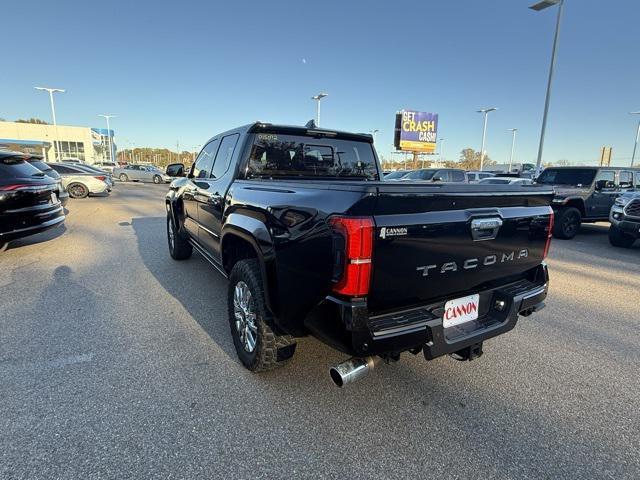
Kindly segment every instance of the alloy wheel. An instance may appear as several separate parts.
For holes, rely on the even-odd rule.
[[[174,249],[175,235],[174,230],[173,223],[170,217],[169,216],[167,220],[168,222],[168,238],[169,246],[172,252]]]
[[[248,286],[244,281],[240,281],[235,285],[233,303],[234,309],[235,325],[241,344],[246,352],[251,353],[256,349],[257,337],[258,331],[256,321],[256,314],[254,310],[252,295]]]

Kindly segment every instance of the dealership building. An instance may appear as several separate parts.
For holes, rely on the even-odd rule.
[[[113,139],[113,130],[74,126],[25,123],[0,121],[0,148],[8,149],[27,153],[43,155],[47,161],[56,161],[56,159],[75,158],[91,163],[109,160],[109,141]],[[113,144],[112,152],[116,153],[117,149]]]

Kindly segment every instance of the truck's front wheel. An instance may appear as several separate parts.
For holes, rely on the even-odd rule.
[[[177,228],[171,214],[168,212],[166,221],[167,229],[167,235],[169,251],[172,258],[176,260],[182,260],[190,258],[192,254],[192,246]]]
[[[615,226],[611,225],[608,235],[611,245],[617,247],[626,248],[630,248],[634,243],[636,239],[632,236],[625,233]]]
[[[296,346],[295,339],[291,336],[278,332],[272,316],[266,307],[266,302],[259,262],[255,259],[246,259],[236,263],[231,272],[228,293],[228,316],[235,348],[238,356],[243,365],[248,369],[255,372],[267,370],[281,365],[293,356]]]
[[[579,231],[581,224],[581,213],[576,207],[566,207],[558,211],[556,215],[553,231],[553,237],[561,239],[572,239]]]

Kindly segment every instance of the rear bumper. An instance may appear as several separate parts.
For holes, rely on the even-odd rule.
[[[348,302],[333,298],[328,298],[322,315],[311,317],[307,326],[317,337],[334,347],[350,355],[363,356],[395,353],[422,348],[426,359],[433,359],[443,355],[453,353],[507,332],[515,327],[520,314],[528,315],[542,308],[548,291],[548,271],[545,264],[540,264],[528,279],[519,280],[479,291],[480,296],[479,319],[444,329],[442,319],[443,309],[446,299],[415,308],[376,315],[371,315],[364,300]],[[338,318],[327,318],[327,314]]]
[[[65,217],[62,205],[59,202],[58,205],[44,211],[34,210],[11,215],[6,214],[0,217],[0,223],[5,219],[8,228],[11,221],[11,227],[0,231],[0,243],[6,242],[33,235],[63,224]]]

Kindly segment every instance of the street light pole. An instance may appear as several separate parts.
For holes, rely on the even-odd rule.
[[[446,161],[444,159],[444,144],[445,138],[440,138],[440,161],[442,162]]]
[[[554,71],[555,67],[557,50],[558,46],[561,22],[564,0],[543,0],[529,7],[529,8],[536,11],[540,11],[557,4],[558,8],[552,54],[547,86],[544,110],[536,166],[536,176],[540,174],[544,142],[548,112],[550,101]]]
[[[375,143],[377,134],[381,131],[378,129],[375,129],[370,131],[371,135],[372,133],[373,140],[374,145]]]
[[[60,161],[61,159],[60,145],[58,131],[53,94],[54,93],[65,93],[64,89],[51,88],[47,87],[33,87],[37,90],[43,91],[47,91],[49,95],[52,112],[55,134],[54,149],[55,153],[56,161]]]
[[[508,173],[511,173],[514,155],[515,145],[516,136],[517,128],[510,128],[512,129],[507,129],[512,132],[512,140],[510,157],[509,164],[509,168]]]
[[[109,161],[113,163],[113,144],[111,136],[110,124],[109,119],[112,118],[116,117],[116,115],[110,114],[99,114],[97,115],[106,119],[107,129],[107,140],[109,148]]]
[[[639,119],[638,126],[632,155],[631,162],[631,167],[633,167],[637,148],[640,137],[640,121]],[[630,114],[635,115],[640,115],[640,111],[636,111],[634,112],[630,112]]]
[[[310,98],[317,101],[317,113],[316,126],[319,127],[320,125],[320,103],[322,99],[329,95],[326,93],[320,93]]]
[[[488,113],[497,110],[497,108],[492,107],[478,110],[477,113],[483,113],[483,127],[482,140],[480,156],[480,166],[479,170],[482,171],[483,169],[484,158],[485,146],[486,135],[487,123]]]

